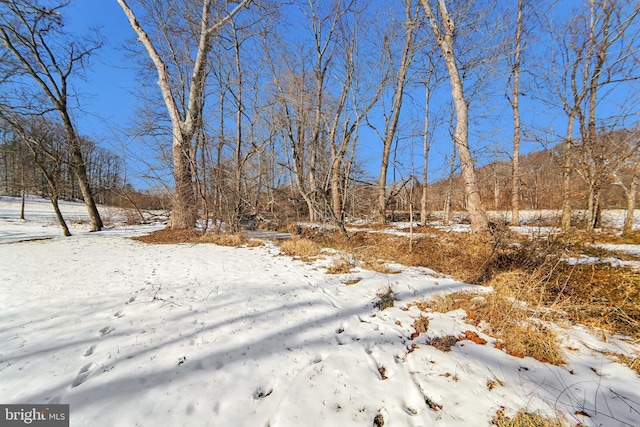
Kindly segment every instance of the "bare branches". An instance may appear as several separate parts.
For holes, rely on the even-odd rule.
[[[69,79],[79,74],[83,69],[86,59],[97,49],[101,47],[101,39],[91,41],[89,45],[83,46],[63,32],[60,11],[69,2],[62,2],[48,9],[20,0],[13,0],[0,3],[1,16],[0,21],[0,40],[3,46],[10,54],[18,65],[17,69],[29,76],[40,90],[38,94],[43,95],[58,113],[67,135],[72,162],[92,224],[92,231],[100,230],[103,225],[93,197],[81,148],[81,143],[73,123],[68,103],[69,95],[68,91]],[[40,107],[40,114],[50,107]]]

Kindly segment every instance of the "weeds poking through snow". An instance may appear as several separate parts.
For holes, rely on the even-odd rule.
[[[449,233],[425,227],[409,252],[409,238],[396,235],[358,231],[347,240],[338,233],[314,230],[302,234],[322,247],[329,247],[349,253],[366,268],[385,273],[392,273],[386,265],[387,261],[412,266],[426,267],[465,282],[491,286],[507,299],[524,301],[529,307],[527,316],[549,321],[565,318],[573,322],[621,333],[640,339],[640,272],[607,264],[571,265],[564,261],[568,254],[575,256],[597,250],[591,244],[594,236],[574,232],[526,236],[501,231],[493,236],[462,233]],[[487,303],[491,308],[492,298],[479,299],[472,311],[484,315],[488,313],[481,305]],[[505,308],[505,304],[499,304],[492,312]],[[474,317],[475,313],[468,313],[478,321],[490,319]],[[598,249],[599,257],[607,253]]]
[[[396,299],[396,297],[392,289],[390,287],[384,291],[377,294],[379,300],[375,303],[375,307],[382,311],[388,308],[394,307],[394,303]]]
[[[505,407],[501,407],[493,418],[492,425],[500,427],[563,427],[563,422],[559,419],[547,418],[534,413],[530,413],[520,410],[513,419],[508,417],[504,414]]]
[[[327,267],[327,274],[346,274],[350,273],[352,269],[355,265],[348,257],[344,256],[339,256],[333,258],[331,265]]]
[[[380,366],[378,369],[378,371],[380,375],[381,380],[387,380],[388,378],[386,374],[386,369],[384,366]]]
[[[443,407],[442,405],[435,402],[428,396],[426,395],[424,395],[425,402],[428,407],[432,410],[434,411],[438,411],[443,409]]]
[[[467,312],[467,319],[483,330],[483,332],[498,339],[496,347],[516,357],[522,357],[529,356],[546,363],[559,364],[564,363],[561,351],[556,341],[555,334],[544,326],[540,321],[531,318],[531,311],[519,301],[504,296],[497,291],[485,296],[487,304],[477,305],[477,294],[465,292],[456,293],[414,304],[422,310],[431,310],[444,313],[461,308]],[[480,344],[486,341],[471,331],[467,331],[463,337],[452,337],[448,340],[444,338],[434,339],[429,343],[443,351],[448,351],[455,342],[451,343],[453,339],[467,339]]]
[[[264,245],[262,241],[251,239],[247,239],[242,233],[230,234],[225,233],[221,234],[212,234],[208,233],[204,234],[196,230],[175,230],[167,228],[167,229],[158,230],[143,236],[134,237],[131,239],[150,244],[178,244],[182,243],[199,244],[209,243],[224,246],[238,247],[242,246],[255,247]]]
[[[428,318],[424,316],[420,316],[413,322],[412,327],[414,328],[415,332],[411,335],[411,339],[413,339],[417,338],[420,334],[425,333],[427,332],[429,324],[429,322]]]
[[[441,351],[446,352],[451,351],[451,347],[455,345],[459,341],[458,337],[449,335],[442,337],[435,337],[428,340],[427,344],[432,346]]]

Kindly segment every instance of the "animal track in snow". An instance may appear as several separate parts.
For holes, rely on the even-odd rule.
[[[273,391],[273,389],[264,389],[260,387],[254,392],[253,398],[254,396],[254,399],[262,399],[267,397],[271,395]]]
[[[109,334],[115,330],[116,329],[110,326],[107,326],[99,330],[100,336],[104,336]]]
[[[128,301],[126,302],[125,303],[125,304],[129,304],[135,301],[137,297],[135,295],[131,297],[130,297]]]
[[[113,317],[120,318],[124,317],[124,313],[121,311],[117,311],[119,312],[114,313]]]
[[[85,357],[91,356],[94,352],[96,348],[96,345],[92,345],[85,351],[84,356]]]
[[[76,377],[73,381],[71,385],[72,388],[76,387],[80,385],[86,381],[90,373],[91,368],[93,365],[93,363],[88,363],[83,366]]]

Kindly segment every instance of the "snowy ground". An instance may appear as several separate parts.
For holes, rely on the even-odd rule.
[[[378,413],[384,418],[384,426],[486,426],[502,406],[509,415],[520,409],[551,415],[563,414],[568,425],[601,426],[640,426],[640,380],[634,372],[604,356],[602,350],[637,356],[639,347],[616,336],[603,343],[585,329],[559,330],[568,363],[564,366],[550,366],[529,358],[518,359],[492,347],[492,339],[464,321],[463,311],[429,314],[429,331],[411,341],[413,319],[421,314],[416,308],[402,309],[415,298],[472,287],[425,269],[402,268],[400,273],[388,275],[362,270],[345,275],[327,275],[323,266],[331,262],[331,255],[311,265],[282,256],[272,244],[256,248],[231,248],[212,245],[146,245],[127,238],[152,230],[144,227],[115,228],[88,234],[86,224],[72,224],[73,237],[63,238],[45,204],[30,203],[26,221],[18,220],[18,204],[6,198],[0,199],[0,403],[70,403],[72,426],[372,426]],[[447,353],[425,344],[429,337],[462,334],[469,329],[488,341],[487,346],[461,340]],[[377,293],[391,287],[397,295],[395,306],[380,312],[373,304]],[[77,215],[77,221],[87,220],[80,205],[64,205],[66,215]],[[345,281],[359,277],[359,283],[346,286]]]

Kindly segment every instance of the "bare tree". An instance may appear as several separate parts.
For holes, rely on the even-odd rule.
[[[247,168],[253,156],[261,150],[265,142],[257,140],[256,130],[256,122],[259,118],[259,97],[261,69],[264,64],[263,59],[252,61],[244,61],[243,57],[256,57],[259,51],[251,51],[252,45],[252,40],[262,33],[269,32],[268,28],[260,28],[259,24],[265,19],[262,9],[259,16],[253,16],[249,13],[241,15],[249,18],[240,22],[240,15],[230,21],[229,32],[229,41],[224,35],[219,38],[230,44],[233,57],[232,75],[225,79],[223,93],[228,93],[232,99],[231,104],[236,107],[234,112],[235,124],[235,144],[233,158],[233,170],[232,205],[233,211],[229,223],[233,229],[238,229],[241,220],[245,219],[255,212],[258,203],[250,200],[248,184],[249,180]],[[221,120],[221,127],[225,126]]]
[[[279,44],[272,39],[264,45],[272,75],[274,98],[271,123],[275,123],[283,140],[284,158],[282,162],[291,172],[291,182],[306,205],[309,220],[333,220],[343,231],[344,207],[352,164],[351,160],[354,156],[358,131],[364,117],[377,101],[381,91],[381,83],[386,77],[385,73],[373,73],[365,68],[373,50],[367,46],[357,48],[369,26],[365,23],[370,7],[356,8],[353,0],[335,0],[330,2],[311,1],[300,10],[307,18],[305,23],[312,45],[294,43],[285,46],[286,40]],[[272,47],[282,46],[280,52]]]
[[[591,230],[599,225],[601,208],[600,195],[608,163],[598,142],[598,126],[604,127],[602,120],[598,115],[598,106],[612,91],[604,88],[620,90],[626,86],[631,94],[631,82],[637,79],[637,47],[637,32],[633,26],[637,19],[640,8],[635,1],[588,0],[566,25],[563,38],[554,37],[562,43],[551,57],[555,79],[554,85],[568,119],[567,132],[565,140],[563,182],[563,213],[562,226],[566,228],[570,226],[571,208],[569,200],[571,176],[573,170],[577,171],[587,184],[587,216],[586,227]],[[623,111],[612,119],[614,122],[629,115]],[[627,101],[622,99],[617,104],[622,107]],[[580,138],[574,135],[577,126]]]
[[[71,165],[74,171],[91,220],[91,231],[99,231],[103,224],[95,203],[82,151],[82,144],[72,118],[69,89],[70,80],[81,73],[89,56],[101,46],[101,40],[97,38],[80,42],[69,37],[64,33],[61,18],[61,9],[70,4],[68,0],[49,6],[26,0],[3,0],[0,4],[2,11],[2,19],[0,23],[0,36],[4,47],[13,57],[21,72],[33,79],[39,89],[37,93],[31,93],[35,100],[44,96],[50,105],[47,110],[38,112],[44,114],[49,109],[58,113],[65,131],[72,161]],[[22,110],[33,112],[33,106],[21,105]],[[34,108],[40,108],[39,102]]]
[[[431,103],[434,91],[441,83],[446,76],[441,72],[440,61],[440,55],[436,54],[435,48],[433,51],[428,51],[425,56],[426,63],[423,67],[424,74],[423,81],[425,91],[424,106],[424,123],[422,139],[423,165],[422,181],[421,202],[420,200],[421,225],[426,227],[428,218],[428,187],[429,165],[429,156],[431,148],[434,129],[438,123],[433,123],[431,117]]]
[[[366,31],[366,23],[367,15],[356,9],[350,9],[351,2],[345,12],[349,14],[348,22],[353,22],[349,25],[342,25],[332,48],[333,63],[332,72],[335,76],[333,84],[341,91],[337,99],[330,99],[331,104],[326,113],[327,137],[329,143],[328,186],[324,191],[331,194],[330,209],[332,219],[346,236],[345,221],[345,202],[349,186],[353,159],[357,142],[359,128],[365,117],[378,101],[388,77],[386,68],[380,74],[370,73],[364,64],[369,60],[377,60],[372,52],[367,52],[364,48],[356,49]]]
[[[520,187],[520,169],[519,164],[521,132],[520,107],[519,101],[520,93],[520,71],[522,51],[523,19],[524,0],[517,0],[515,42],[512,60],[511,73],[513,81],[512,86],[512,93],[510,100],[513,112],[513,142],[512,165],[511,202],[512,215],[511,220],[511,225],[519,225],[519,209]]]
[[[431,0],[420,0],[424,9],[431,28],[444,57],[446,67],[449,74],[453,100],[456,114],[456,125],[453,137],[460,161],[465,187],[465,193],[467,201],[467,209],[470,217],[472,232],[476,233],[488,231],[488,223],[478,188],[475,172],[475,166],[468,143],[468,106],[465,98],[463,84],[457,64],[454,44],[455,28],[454,22],[447,9],[446,0],[437,0],[439,15],[431,4]]]
[[[64,236],[72,236],[59,207],[61,172],[61,168],[64,161],[66,148],[62,141],[65,137],[63,129],[39,116],[23,117],[2,111],[0,115],[6,124],[14,131],[31,153],[33,161],[49,186],[48,197],[51,203]]]
[[[389,113],[385,112],[384,131],[382,135],[383,149],[378,182],[378,191],[376,213],[378,222],[382,224],[386,222],[387,190],[387,176],[391,149],[396,136],[408,74],[417,48],[415,41],[422,19],[419,5],[415,6],[412,0],[404,0],[405,19],[404,24],[404,43],[395,76],[395,86]],[[385,48],[389,49],[389,44],[385,43]]]
[[[622,130],[610,132],[600,135],[601,145],[610,149],[607,160],[610,170],[608,171],[613,179],[614,186],[618,186],[623,190],[626,201],[626,212],[622,235],[630,235],[633,230],[634,214],[636,203],[637,192],[640,187],[640,129],[636,128],[632,130]]]
[[[148,54],[156,69],[158,76],[158,84],[172,125],[172,155],[175,186],[174,202],[172,208],[172,229],[192,229],[197,221],[196,198],[193,183],[193,146],[194,136],[201,125],[204,97],[207,57],[211,48],[211,38],[220,28],[231,20],[234,15],[252,1],[243,0],[222,17],[214,17],[214,2],[210,0],[203,0],[201,11],[197,20],[197,43],[194,54],[195,59],[192,64],[177,64],[182,67],[190,68],[190,76],[180,82],[183,88],[188,88],[187,99],[181,104],[177,96],[177,88],[173,86],[167,62],[183,55],[176,56],[176,48],[169,43],[164,51],[158,50],[158,41],[154,42],[139,22],[135,14],[125,0],[117,0],[128,19],[131,27]],[[156,29],[166,41],[171,39],[171,28],[159,25]],[[150,8],[148,4],[143,3],[148,12]],[[158,17],[160,23],[164,18]],[[161,6],[156,2],[155,6]],[[166,55],[164,59],[162,53]]]

